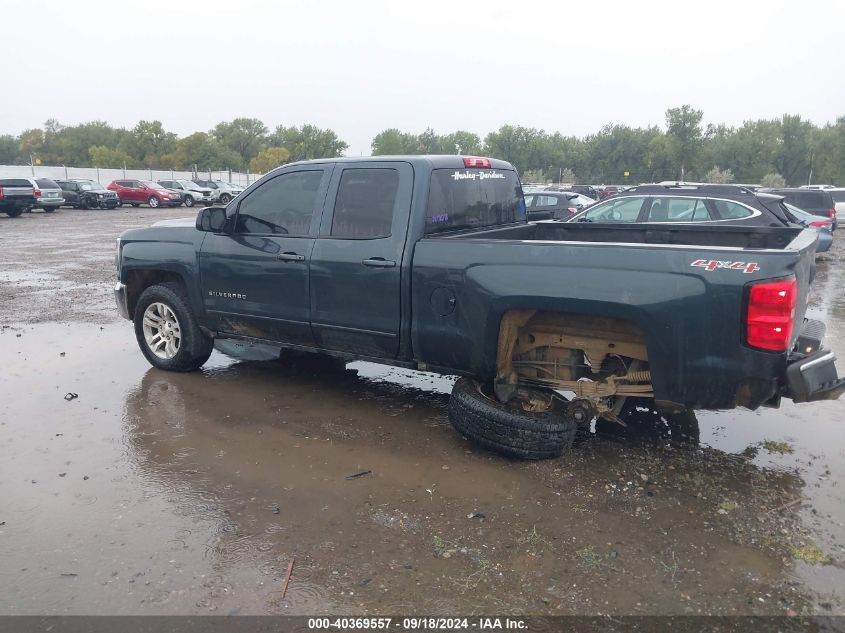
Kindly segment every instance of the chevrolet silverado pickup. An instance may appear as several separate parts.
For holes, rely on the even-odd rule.
[[[448,411],[458,432],[486,447],[516,457],[538,459],[559,455],[572,444],[577,429],[597,418],[622,422],[631,403],[644,403],[671,416],[697,409],[778,406],[782,396],[798,402],[838,398],[845,389],[845,381],[837,376],[833,353],[823,347],[824,324],[804,317],[814,271],[815,232],[798,226],[598,225],[587,223],[529,223],[518,174],[509,163],[493,159],[452,155],[319,160],[285,165],[261,178],[225,207],[203,208],[195,219],[162,221],[149,228],[126,231],[118,240],[116,300],[121,316],[133,321],[139,348],[153,366],[170,371],[195,371],[210,357],[214,340],[230,338],[458,376]]]

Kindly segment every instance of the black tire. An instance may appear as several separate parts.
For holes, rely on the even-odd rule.
[[[577,423],[565,415],[563,403],[554,398],[551,409],[541,413],[527,412],[515,407],[502,404],[482,393],[479,383],[469,378],[460,378],[453,387],[448,408],[450,421],[459,433],[487,449],[512,457],[535,460],[557,457],[572,446],[578,427]]]
[[[190,208],[194,206],[195,205],[195,201],[193,197],[194,196],[186,195],[184,198],[184,203],[186,207]]]
[[[150,196],[148,199],[148,205],[152,208],[157,208],[161,206],[161,200],[156,196]]]
[[[53,213],[59,207],[44,207],[43,210],[46,213]]]
[[[153,367],[174,372],[187,372],[197,370],[207,361],[213,350],[213,339],[205,335],[200,329],[184,288],[181,284],[174,282],[167,282],[148,287],[141,295],[137,303],[134,314],[134,323],[136,338],[143,354]],[[143,320],[145,312],[151,303],[163,303],[174,312],[178,320],[181,333],[181,340],[177,353],[170,359],[160,358],[151,350],[144,335]]]
[[[78,207],[79,209],[86,210],[89,208],[88,202],[86,197],[80,197]]]
[[[14,218],[18,217],[23,213],[23,209],[21,208],[15,208],[13,209],[8,209],[4,211],[9,217]]]
[[[221,204],[225,205],[229,203],[231,201],[232,197],[231,195],[227,193],[223,193],[222,195],[221,193],[219,200]]]

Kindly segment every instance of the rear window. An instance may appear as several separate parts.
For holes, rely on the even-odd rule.
[[[432,172],[426,219],[425,234],[431,234],[461,229],[491,227],[525,220],[525,207],[521,187],[515,172],[509,170],[457,169],[437,169]]]
[[[32,187],[32,184],[28,180],[22,179],[0,179],[0,186],[13,187]]]
[[[831,191],[830,194],[832,198],[835,202],[845,202],[845,190],[841,191]]]

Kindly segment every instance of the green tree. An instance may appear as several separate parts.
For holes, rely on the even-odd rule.
[[[521,172],[531,169],[546,168],[549,164],[543,150],[548,148],[547,144],[542,142],[546,136],[544,131],[520,126],[503,125],[497,131],[489,133],[485,138],[484,145],[484,153],[495,158],[499,158],[511,163]]]
[[[679,180],[684,180],[691,160],[695,158],[702,144],[703,136],[701,125],[703,114],[701,110],[694,109],[686,104],[680,107],[667,109],[665,117],[667,128],[667,133],[675,160],[679,167]]]
[[[371,143],[371,149],[372,155],[399,155],[416,154],[419,146],[418,140],[416,136],[411,134],[402,132],[396,128],[388,128],[377,134],[373,139]]]
[[[0,135],[0,165],[10,165],[17,164],[19,152],[19,142],[11,135]]]
[[[262,174],[270,171],[280,166],[288,161],[290,157],[290,152],[285,147],[268,147],[259,152],[256,157],[250,161],[250,171]]]
[[[314,125],[304,124],[301,128],[278,126],[268,140],[269,144],[274,147],[287,149],[293,160],[309,160],[321,158],[330,158],[342,156],[348,147],[347,143],[339,139],[334,131],[330,129],[322,129]]]
[[[722,184],[734,182],[734,177],[732,172],[730,169],[722,170],[717,166],[715,166],[707,172],[704,177],[704,181],[708,183],[713,183]]]
[[[777,173],[768,173],[763,176],[760,180],[760,184],[764,187],[773,188],[779,188],[785,186],[786,182],[782,175]]]
[[[176,148],[177,138],[175,134],[164,130],[163,125],[160,121],[149,121],[141,120],[132,130],[126,146],[118,146],[118,149],[127,153],[144,166],[153,168],[166,167],[162,162],[162,157],[173,152]]]
[[[804,120],[799,115],[784,115],[780,122],[780,141],[774,162],[775,167],[789,185],[793,186],[805,183],[809,177],[811,148],[811,140],[813,129],[812,123]]]
[[[480,137],[474,133],[462,130],[458,130],[440,138],[439,147],[440,152],[445,154],[476,155],[482,153],[482,145]]]
[[[245,168],[250,160],[256,156],[263,146],[268,130],[264,123],[258,119],[241,117],[228,122],[219,122],[211,132],[212,136],[224,146],[236,152],[240,157],[240,163],[238,167]]]
[[[94,167],[107,168],[120,168],[125,167],[130,168],[139,168],[144,166],[130,155],[123,151],[103,146],[92,146],[89,150],[90,157]]]
[[[224,146],[210,135],[204,132],[196,132],[178,140],[174,152],[163,156],[161,160],[164,167],[189,170],[196,166],[200,170],[219,170],[239,167],[242,159],[238,153]]]

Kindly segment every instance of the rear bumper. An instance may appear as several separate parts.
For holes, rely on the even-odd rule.
[[[805,402],[838,399],[845,391],[845,378],[839,378],[835,365],[836,356],[831,350],[820,350],[801,359],[790,363],[786,370],[786,391],[785,395],[795,402]]]
[[[114,294],[118,312],[123,319],[131,320],[129,313],[127,292],[125,284],[121,283],[117,283],[114,288]]]

